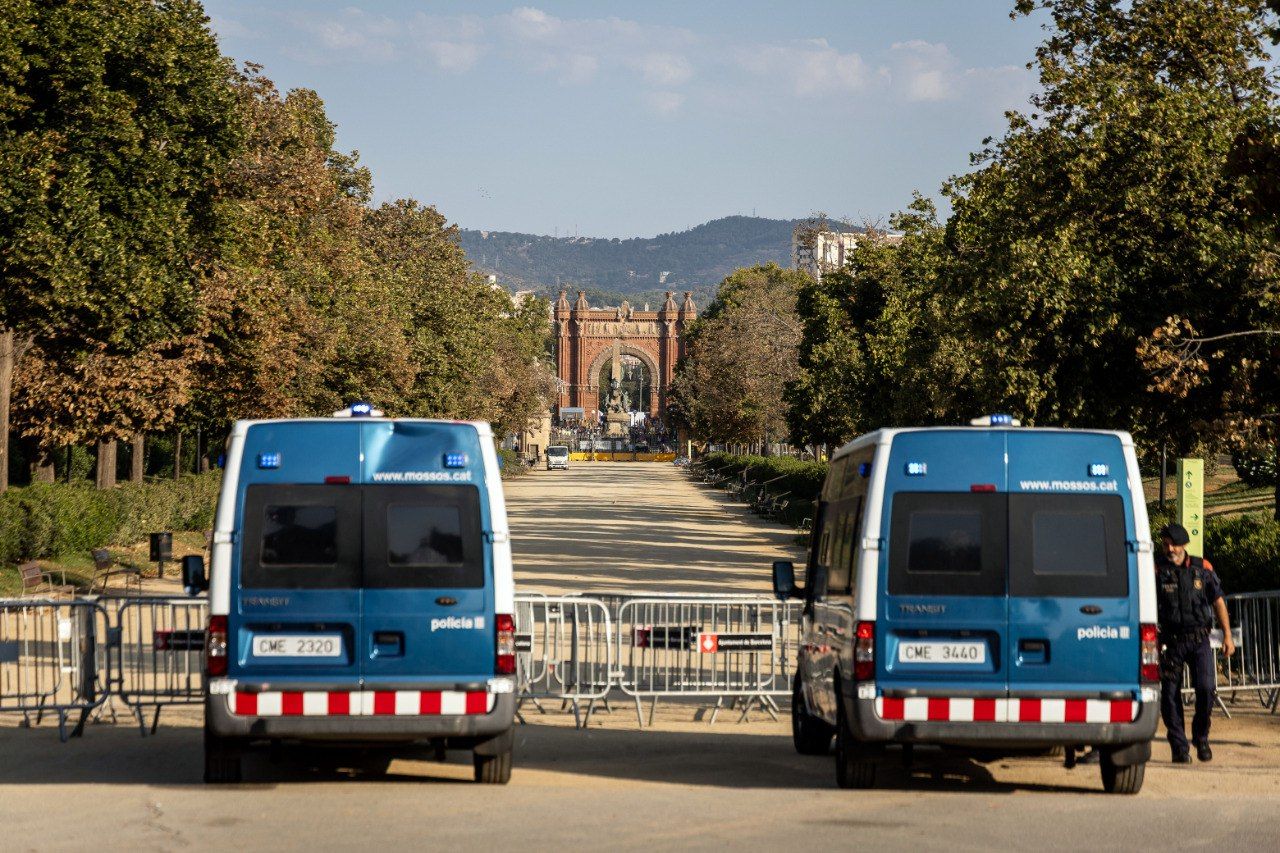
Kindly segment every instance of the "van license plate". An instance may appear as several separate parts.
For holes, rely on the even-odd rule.
[[[971,664],[978,665],[986,663],[986,647],[984,643],[976,642],[958,642],[919,641],[900,643],[898,649],[898,660],[902,663],[955,664]]]
[[[341,635],[261,635],[253,637],[253,657],[306,657],[327,658],[340,657],[344,654]]]

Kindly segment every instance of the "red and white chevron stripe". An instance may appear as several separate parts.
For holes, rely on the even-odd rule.
[[[266,717],[295,716],[401,716],[480,715],[490,713],[495,705],[495,696],[485,691],[411,691],[286,691],[236,692],[229,695],[230,710],[235,715]]]
[[[1137,717],[1139,702],[1130,700],[1064,699],[1060,698],[973,698],[909,697],[901,698],[877,697],[875,707],[877,716],[885,720],[918,722],[937,721],[985,722],[1108,723],[1129,723]]]

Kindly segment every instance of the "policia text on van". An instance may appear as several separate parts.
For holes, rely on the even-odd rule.
[[[790,562],[774,563],[774,587],[778,596],[804,598],[803,636],[794,688],[793,735],[798,751],[825,754],[835,737],[837,781],[845,787],[870,787],[885,746],[923,743],[991,749],[1094,746],[1100,753],[1103,788],[1110,792],[1133,793],[1140,789],[1158,714],[1158,658],[1152,545],[1132,441],[1126,433],[1022,428],[1009,416],[989,416],[967,428],[885,429],[858,438],[835,453],[817,508],[803,588],[798,586]]]
[[[188,558],[183,571],[189,591],[209,590],[211,616],[207,636],[205,779],[211,782],[239,781],[241,753],[256,745],[283,742],[414,743],[473,750],[476,781],[506,783],[511,773],[514,712],[514,590],[506,511],[489,424],[386,419],[366,404],[358,404],[330,419],[237,422],[229,440],[226,471],[216,514],[210,575],[206,583],[201,558]]]

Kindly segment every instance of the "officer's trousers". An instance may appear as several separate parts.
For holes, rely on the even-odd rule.
[[[1216,682],[1214,659],[1206,631],[1199,635],[1168,637],[1161,658],[1161,709],[1169,743],[1174,754],[1188,753],[1189,749],[1184,727],[1182,695],[1184,664],[1190,669],[1191,684],[1195,691],[1195,709],[1192,725],[1192,741],[1198,745],[1207,742],[1210,729],[1210,718]]]

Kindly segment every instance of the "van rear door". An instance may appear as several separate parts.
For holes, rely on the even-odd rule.
[[[358,641],[360,630],[360,495],[357,487],[342,485],[254,483],[245,492],[236,608],[231,613],[229,627],[233,639],[229,675],[255,681],[320,683],[357,689],[359,676]]]
[[[495,656],[492,585],[485,582],[490,573],[486,564],[479,489],[471,484],[414,486],[366,486],[364,504],[364,675],[369,684],[444,678],[473,681],[494,675]]]
[[[1127,543],[1136,539],[1123,447],[1114,435],[1064,432],[1026,433],[1008,433],[1010,481],[1009,515],[1010,653],[1013,660],[1009,679],[1012,697],[1067,695],[1086,699],[1133,692],[1139,682],[1139,630],[1136,598],[1129,593],[1137,588],[1137,560]]]
[[[881,533],[884,543],[876,648],[877,680],[886,697],[939,696],[993,699],[1005,696],[1007,676],[1007,602],[1006,595],[1007,509],[1004,435],[993,431],[932,431],[896,435],[890,452],[885,477],[886,510]],[[994,711],[994,703],[974,703],[976,719]]]

